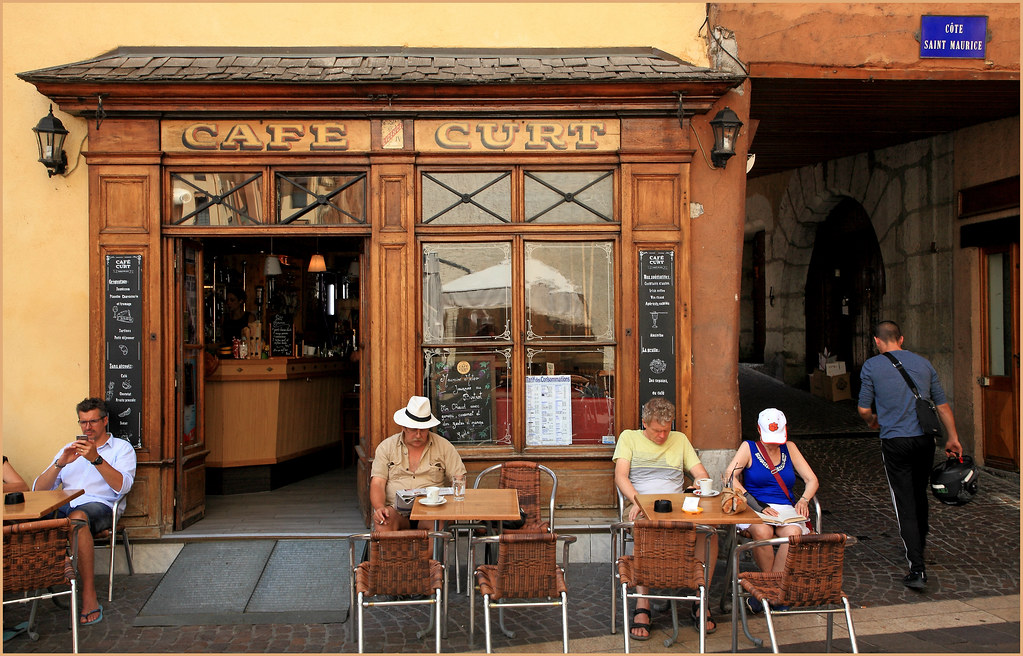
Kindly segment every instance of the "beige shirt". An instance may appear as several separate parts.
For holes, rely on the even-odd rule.
[[[416,470],[412,471],[410,466],[408,449],[403,440],[403,431],[387,438],[377,447],[370,476],[386,479],[386,505],[395,506],[395,494],[398,490],[419,488],[431,486],[448,486],[453,476],[465,475],[466,469],[455,447],[447,440],[436,433],[430,432],[428,442]]]

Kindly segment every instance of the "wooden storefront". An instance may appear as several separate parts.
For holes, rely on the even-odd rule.
[[[365,510],[368,472],[376,445],[397,430],[391,415],[414,394],[428,395],[472,474],[509,458],[542,461],[559,474],[559,505],[568,508],[610,508],[614,502],[610,455],[620,430],[639,426],[639,408],[649,395],[662,394],[676,401],[678,429],[692,431],[694,379],[691,201],[743,189],[693,187],[704,176],[711,110],[742,78],[692,66],[651,49],[609,52],[397,52],[380,56],[265,49],[245,53],[255,73],[242,82],[217,72],[237,51],[170,52],[132,48],[85,62],[20,74],[66,112],[89,118],[91,321],[91,389],[98,394],[116,382],[104,340],[110,326],[108,258],[139,255],[137,395],[139,469],[128,515],[139,536],[163,534],[201,518],[208,471],[240,467],[296,467],[357,459],[361,503]],[[227,289],[242,284],[268,357],[240,360],[223,356],[217,327]],[[309,272],[309,262],[326,253],[327,272]],[[741,213],[726,217],[729,231],[741,234]],[[261,265],[268,256],[284,268],[280,275]],[[498,75],[477,77],[489,65]]]

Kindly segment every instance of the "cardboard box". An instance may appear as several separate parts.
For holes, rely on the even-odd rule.
[[[833,376],[829,376],[823,371],[817,370],[810,375],[810,390],[813,395],[832,401],[851,399],[850,378],[848,373],[845,373]]]
[[[834,362],[827,362],[825,365],[825,374],[828,376],[835,376],[847,373],[846,372],[846,365],[844,361],[836,361]]]

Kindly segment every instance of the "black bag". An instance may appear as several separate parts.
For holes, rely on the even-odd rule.
[[[894,356],[887,352],[883,353],[893,364],[905,380],[916,400],[916,412],[923,436],[938,437],[942,435],[941,423],[935,405],[931,399],[922,397],[912,379],[905,370],[901,362]]]

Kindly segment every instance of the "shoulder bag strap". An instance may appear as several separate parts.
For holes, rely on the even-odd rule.
[[[775,469],[775,467],[771,459],[759,441],[756,442],[757,449],[768,465],[769,470],[775,477],[781,489],[792,504],[792,496],[780,475]]]
[[[889,359],[905,380],[914,396],[918,399],[922,398],[918,391],[916,386],[912,379],[899,360],[889,352],[885,352],[883,355]]]

